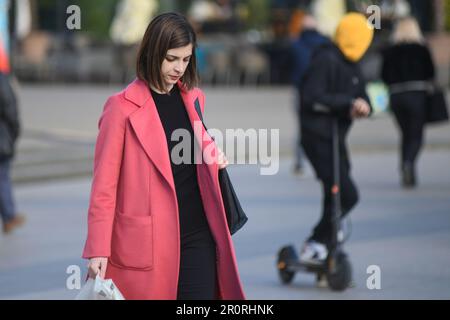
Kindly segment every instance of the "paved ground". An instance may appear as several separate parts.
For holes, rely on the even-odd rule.
[[[291,162],[289,157],[295,130],[289,89],[272,89],[262,90],[208,89],[207,94],[208,107],[207,121],[217,128],[279,128],[282,159],[279,173],[272,176],[261,176],[257,166],[233,166],[230,171],[238,193],[250,220],[247,226],[234,237],[242,279],[249,299],[450,299],[450,244],[450,125],[434,128],[427,132],[427,146],[421,158],[419,169],[420,187],[414,191],[405,191],[399,188],[396,149],[397,135],[394,125],[388,116],[357,123],[351,135],[355,179],[360,187],[361,202],[352,214],[353,234],[346,247],[353,263],[355,287],[339,294],[315,287],[313,274],[298,274],[290,286],[281,286],[275,267],[276,252],[283,244],[292,243],[299,245],[317,219],[320,208],[320,189],[309,167],[303,177],[295,177],[290,174]],[[86,214],[89,197],[92,149],[96,133],[96,123],[105,97],[118,88],[90,87],[25,87],[21,93],[22,115],[25,131],[14,170],[18,208],[29,216],[27,226],[8,237],[0,235],[0,299],[72,299],[77,292],[66,290],[67,266],[78,265],[84,270],[86,262],[80,258],[86,233]],[[366,288],[367,268],[372,264],[381,268],[381,290],[370,290]]]
[[[353,234],[347,246],[353,264],[356,287],[341,293],[335,293],[314,287],[314,277],[309,274],[298,274],[292,285],[282,286],[278,280],[275,268],[275,254],[282,245],[289,243],[299,244],[317,218],[320,205],[320,188],[309,169],[301,179],[290,175],[290,161],[283,161],[280,172],[273,176],[261,176],[256,166],[237,166],[231,169],[231,175],[250,219],[248,225],[234,237],[241,275],[249,299],[450,299],[450,253],[450,171],[446,169],[450,160],[450,151],[437,151],[424,154],[420,167],[420,187],[413,191],[405,191],[399,188],[395,169],[396,157],[392,152],[354,156],[354,175],[360,187],[362,201],[353,213]],[[20,209],[27,213],[29,220],[27,226],[10,236],[0,238],[0,299],[71,299],[77,292],[65,289],[67,266],[79,265],[84,272],[85,261],[79,258],[86,233],[86,213],[90,184],[89,178],[69,181],[51,182],[17,187],[16,193]],[[370,290],[366,288],[367,268],[372,264],[381,268],[381,290]]]

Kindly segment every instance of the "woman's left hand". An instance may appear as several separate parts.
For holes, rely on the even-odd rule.
[[[219,148],[217,148],[219,152],[218,159],[218,161],[219,169],[223,169],[227,167],[229,164],[229,163],[225,155],[221,149]]]

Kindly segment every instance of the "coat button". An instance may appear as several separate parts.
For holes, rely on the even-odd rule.
[[[358,85],[359,83],[359,78],[357,77],[353,77],[352,79],[353,85]]]

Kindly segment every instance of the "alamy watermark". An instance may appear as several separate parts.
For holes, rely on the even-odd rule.
[[[367,21],[369,27],[380,30],[381,28],[381,10],[380,6],[376,5],[371,5],[367,7],[366,12],[368,16]]]
[[[71,5],[67,7],[66,12],[69,15],[66,20],[66,26],[68,30],[81,30],[81,8],[77,5]]]
[[[366,270],[366,273],[370,275],[369,276],[366,281],[366,285],[369,290],[380,290],[381,288],[381,268],[377,265],[369,265]]]
[[[71,5],[67,7],[66,12],[68,16],[66,20],[66,26],[68,30],[81,30],[81,8],[77,5]],[[366,9],[366,15],[368,16],[367,21],[370,27],[377,29],[381,29],[381,9],[379,5],[369,5]]]
[[[66,274],[68,274],[66,281],[66,288],[69,290],[81,290],[81,275],[82,275],[80,266],[76,265],[69,265],[66,270]],[[369,276],[366,281],[366,285],[367,289],[372,290],[381,290],[381,268],[377,265],[369,265],[366,270],[366,272]]]
[[[273,175],[279,172],[279,129],[225,129],[225,136],[222,131],[215,129],[208,130],[209,135],[214,137],[215,143],[210,144],[202,133],[203,125],[201,121],[195,121],[199,123],[194,123],[194,137],[200,137],[200,142],[203,147],[206,142],[206,147],[202,148],[202,157],[194,156],[194,163],[200,163],[204,161],[209,165],[218,160],[216,145],[224,152],[229,164],[247,164],[260,165],[260,175]],[[171,151],[170,155],[173,163],[178,164],[184,163],[187,164],[191,162],[191,143],[193,143],[197,149],[198,145],[188,131],[184,129],[177,129],[172,133],[171,140],[179,142]],[[66,20],[66,27],[70,30],[81,30],[81,8],[76,5],[69,5],[66,10],[68,16]],[[367,20],[368,25],[376,29],[381,29],[381,8],[377,5],[371,5],[366,8]],[[199,150],[195,149],[196,155]]]
[[[66,288],[69,290],[80,290],[81,288],[81,268],[77,265],[69,265],[66,270],[66,274],[70,274],[69,275],[66,280]]]
[[[256,129],[252,128],[244,130],[240,128],[236,129],[226,129],[225,134],[220,130],[212,128],[203,133],[203,123],[200,121],[194,121],[194,138],[187,129],[178,129],[174,130],[171,136],[171,141],[177,142],[170,152],[171,161],[175,164],[191,164],[192,160],[196,164],[201,163],[212,164],[220,162],[218,146],[225,154],[229,164],[247,164],[260,165],[260,175],[273,175],[279,172],[279,129]],[[191,153],[191,146],[194,142],[194,158]]]

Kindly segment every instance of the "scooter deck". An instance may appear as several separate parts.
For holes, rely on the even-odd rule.
[[[300,272],[321,273],[325,273],[327,272],[327,268],[325,260],[323,263],[318,264],[306,263],[298,261],[292,262],[285,263],[285,267],[284,265],[285,270],[292,272]]]

